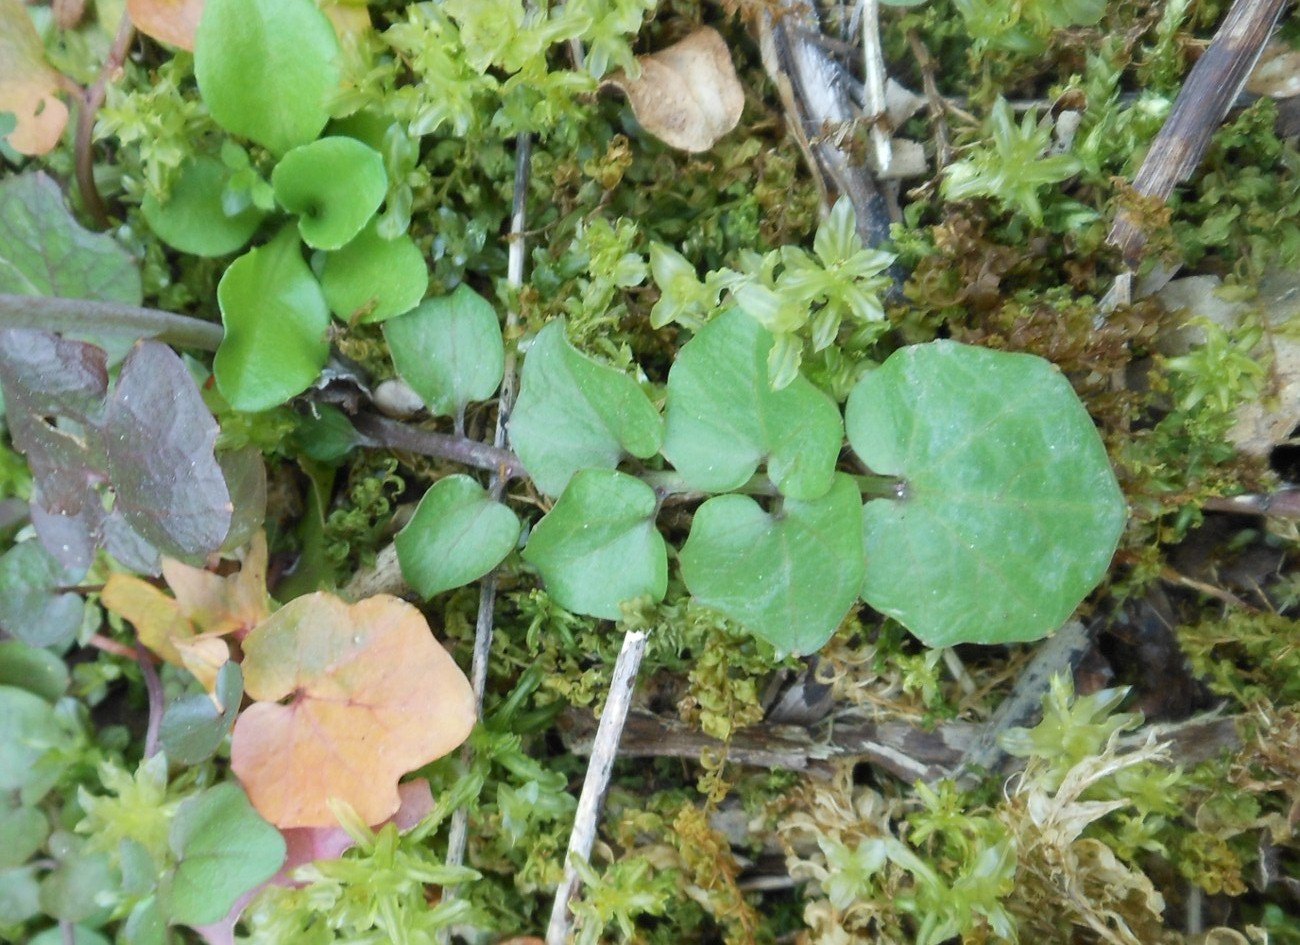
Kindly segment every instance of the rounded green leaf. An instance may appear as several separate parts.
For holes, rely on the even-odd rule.
[[[226,333],[214,361],[214,373],[218,389],[233,408],[251,412],[272,408],[301,393],[315,380],[328,357],[330,316],[323,294],[302,257],[300,243],[292,227],[285,227],[270,243],[246,253],[231,264],[218,285],[218,300]]]
[[[84,569],[67,568],[52,556],[38,540],[29,540],[13,546],[0,557],[0,628],[32,647],[66,646],[82,626],[85,603],[79,594],[61,591],[62,587],[75,584]]]
[[[329,119],[328,104],[340,84],[339,45],[332,25],[312,0],[207,0],[195,38],[195,73],[200,93],[214,120],[230,133],[251,139],[277,155],[315,139]]]
[[[49,821],[44,811],[31,806],[8,806],[8,802],[0,802],[0,871],[22,866],[31,857],[37,853],[45,842],[50,832]]]
[[[149,226],[158,237],[174,248],[193,255],[213,257],[231,253],[243,247],[260,225],[265,214],[251,205],[234,216],[228,216],[223,209],[222,193],[229,177],[228,169],[216,158],[201,155],[189,159],[182,166],[166,203],[161,203],[152,195],[146,195],[140,207]]]
[[[28,691],[52,703],[56,701],[66,693],[70,682],[69,670],[63,660],[47,650],[38,648],[15,640],[0,642],[0,686],[11,686]]]
[[[449,295],[425,301],[412,311],[385,322],[384,332],[397,371],[435,415],[460,416],[468,402],[487,400],[494,395],[503,377],[504,349],[497,315],[489,302],[463,283]]]
[[[376,223],[372,222],[343,248],[326,256],[321,274],[321,285],[330,308],[337,317],[350,324],[380,322],[409,311],[419,303],[428,287],[428,271],[420,250],[409,236],[403,235],[389,241],[377,235]]]
[[[863,512],[868,570],[862,596],[874,608],[897,619],[931,647],[965,642],[1000,643],[1038,639],[1060,626],[1105,573],[1127,518],[1124,501],[1094,424],[1068,382],[1052,364],[1032,355],[1003,353],[942,341],[902,349],[859,382],[849,397],[846,423],[851,446],[874,473],[901,477],[902,499],[868,501]]]
[[[119,884],[119,879],[107,854],[88,850],[82,841],[62,856],[58,866],[41,881],[40,900],[43,910],[52,917],[64,922],[80,922],[96,917],[104,918],[107,912],[101,902],[115,893]]]
[[[522,557],[539,570],[549,595],[564,608],[579,614],[608,619],[619,619],[621,602],[647,595],[662,601],[667,587],[667,560],[665,543],[653,524],[658,502],[652,489],[640,480],[609,469],[585,469],[573,475],[556,505],[534,528]]]
[[[160,727],[160,741],[168,759],[183,765],[196,765],[213,756],[233,726],[243,694],[243,678],[239,664],[231,661],[224,664],[217,673],[213,697],[204,692],[181,697],[166,707]]]
[[[711,498],[696,511],[690,534],[679,555],[683,581],[696,599],[741,624],[782,651],[803,654],[817,651],[834,633],[858,595],[864,574],[859,493],[850,477],[837,473],[828,492],[810,501],[785,499],[779,512],[770,515],[748,496],[730,495]]]
[[[178,862],[166,894],[166,910],[172,922],[193,926],[213,923],[225,916],[239,897],[274,875],[285,859],[286,847],[282,835],[255,812],[241,787],[228,782],[214,786],[181,802],[170,830],[170,847]]]
[[[58,772],[42,762],[47,753],[66,748],[69,738],[61,727],[50,703],[29,691],[8,686],[0,686],[0,792],[21,792],[25,801],[35,803],[49,790]]]
[[[842,427],[837,406],[801,375],[780,390],[772,390],[767,363],[774,342],[772,334],[739,309],[733,309],[708,323],[679,353],[668,377],[664,454],[691,487],[708,492],[726,492],[742,486],[765,460],[769,476],[786,496],[814,500],[828,491],[842,444]]]
[[[465,475],[455,475],[437,481],[423,496],[412,519],[394,540],[403,576],[426,600],[441,592],[465,585],[485,575],[498,565],[517,544],[521,528],[518,518],[508,507],[493,500],[475,480]]]
[[[380,153],[353,138],[339,136],[323,138],[295,148],[286,154],[272,172],[271,180],[277,202],[288,211],[298,216],[298,227],[304,242],[316,249],[339,250],[359,234],[383,201],[387,188],[387,176]]]
[[[663,421],[646,395],[632,378],[577,351],[567,340],[562,322],[551,322],[537,336],[525,359],[519,396],[509,423],[512,447],[540,490],[549,495],[559,495],[576,471],[591,467],[614,468],[625,453],[642,458],[654,455],[663,443]]]

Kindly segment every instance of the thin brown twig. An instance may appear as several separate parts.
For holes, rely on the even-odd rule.
[[[918,34],[913,30],[908,30],[907,39],[922,76],[922,85],[934,130],[936,168],[941,170],[952,161],[952,149],[950,143],[950,134],[947,121],[947,104],[939,91],[935,78],[933,57]]]
[[[96,224],[105,229],[110,223],[106,207],[94,180],[93,145],[92,141],[95,118],[106,97],[108,83],[122,67],[136,32],[127,12],[123,10],[116,36],[94,84],[87,89],[79,101],[78,118],[74,145],[76,177],[84,206]]]
[[[141,645],[137,644],[134,655],[141,671],[148,699],[148,711],[144,750],[145,760],[152,757],[159,751],[160,729],[164,706],[164,693],[160,678],[150,653]]]

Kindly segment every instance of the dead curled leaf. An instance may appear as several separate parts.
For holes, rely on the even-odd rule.
[[[256,701],[244,711],[234,726],[231,763],[259,814],[280,828],[333,826],[338,822],[330,801],[346,803],[363,823],[377,824],[399,810],[398,778],[452,751],[468,737],[476,718],[474,698],[466,676],[434,638],[421,612],[398,598],[380,594],[351,605],[329,593],[315,593],[294,599],[253,630],[243,641],[246,693]]]
[[[673,147],[690,152],[705,152],[738,124],[744,104],[744,92],[737,78],[728,47],[720,34],[710,27],[702,27],[677,43],[651,55],[638,57],[641,73],[637,79],[630,79],[620,70],[602,84],[615,87],[626,93],[636,118],[646,131]]]
[[[203,10],[205,0],[127,0],[127,12],[137,29],[156,40],[192,52],[194,48],[194,38]]]
[[[8,144],[19,153],[30,155],[44,155],[57,145],[69,117],[68,108],[56,95],[60,87],[60,75],[46,62],[43,44],[21,0],[0,0],[0,111],[15,114],[17,126],[7,137]]]

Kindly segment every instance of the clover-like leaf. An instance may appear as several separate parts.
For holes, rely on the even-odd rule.
[[[197,765],[213,755],[233,726],[243,694],[242,673],[238,663],[228,661],[222,665],[216,677],[214,690],[211,695],[204,693],[183,696],[166,707],[160,727],[160,741],[168,759],[183,765]]]
[[[449,295],[424,301],[414,310],[385,323],[384,332],[397,371],[436,415],[460,417],[469,402],[486,400],[493,396],[503,377],[504,350],[501,332],[496,313],[489,302],[463,283]]]
[[[901,498],[869,500],[863,512],[868,569],[862,595],[874,608],[899,620],[929,646],[944,646],[962,642],[999,643],[1038,639],[1060,626],[1105,573],[1125,523],[1125,505],[1099,435],[1068,381],[1048,362],[1034,356],[997,352],[941,341],[901,349],[858,383],[847,402],[847,431],[852,448],[875,473],[899,477]]]
[[[549,595],[561,606],[576,613],[608,619],[619,619],[621,602],[647,595],[657,601],[664,599],[667,583],[667,558],[664,540],[655,527],[657,500],[653,490],[640,480],[611,469],[585,469],[573,475],[555,507],[534,527],[522,557],[539,570]]]
[[[780,390],[773,390],[769,381],[768,355],[774,343],[771,333],[742,311],[734,308],[710,322],[681,349],[668,377],[664,454],[691,487],[712,493],[738,489],[766,461],[768,474],[786,496],[801,499],[815,499],[828,491],[842,442],[842,426],[836,405],[801,375]]]
[[[696,511],[689,536],[680,553],[683,581],[696,599],[726,615],[784,652],[806,654],[818,650],[836,630],[859,593],[864,573],[859,492],[850,476],[836,473],[829,491],[815,500],[785,499],[775,514],[768,513],[748,496],[730,495],[711,498]]]
[[[454,475],[439,480],[424,495],[410,521],[394,539],[403,578],[425,598],[469,583],[488,573],[500,563],[517,543],[521,528],[518,518],[507,506],[493,500],[475,480],[465,475]]]
[[[226,255],[244,247],[260,224],[265,214],[251,204],[235,215],[227,215],[222,202],[222,194],[231,174],[222,162],[210,156],[200,155],[184,161],[165,203],[147,193],[140,208],[154,234],[171,246],[188,254],[211,257]]]
[[[330,594],[317,592],[292,600],[244,638],[245,691],[257,701],[242,712],[234,727],[231,762],[257,811],[279,827],[331,826],[337,822],[329,801],[346,802],[366,824],[378,823],[399,809],[397,782],[401,775],[452,751],[468,736],[476,717],[473,693],[463,673],[433,637],[421,612],[399,599],[382,594],[350,605]]]
[[[271,179],[277,202],[298,217],[298,227],[304,242],[316,249],[339,250],[359,234],[383,201],[387,188],[387,176],[382,157],[377,151],[350,137],[330,136],[297,147],[285,154],[272,173]]]
[[[46,174],[40,172],[13,176],[0,181],[0,293],[90,299],[139,304],[142,298],[141,277],[132,259],[109,234],[86,231],[70,213],[59,188]]]
[[[329,119],[328,103],[339,87],[339,43],[328,19],[312,0],[206,0],[195,40],[195,73],[200,93],[214,120],[229,132],[254,140],[278,156],[316,138]]]
[[[376,223],[372,221],[343,248],[326,256],[321,273],[321,284],[326,300],[335,315],[349,324],[381,322],[409,311],[419,303],[428,287],[428,270],[418,246],[405,234],[390,240],[379,236]]]
[[[663,421],[644,392],[632,378],[577,351],[567,340],[562,322],[552,322],[538,334],[525,359],[519,396],[509,426],[512,446],[539,489],[549,495],[561,494],[573,473],[589,467],[614,468],[625,453],[644,459],[657,453],[663,441]]]
[[[285,859],[286,845],[280,833],[255,812],[239,785],[223,782],[181,802],[170,828],[169,845],[178,862],[165,889],[166,910],[172,922],[193,926],[215,922],[227,913],[239,897],[274,875]]]
[[[51,555],[39,541],[26,541],[13,546],[0,559],[0,628],[32,647],[60,646],[70,643],[81,627],[85,606],[83,600],[78,594],[61,590],[80,579],[83,568],[67,568]]]
[[[293,227],[285,227],[272,241],[241,256],[228,267],[218,286],[218,300],[226,333],[214,360],[214,374],[219,389],[231,407],[252,413],[277,406],[305,390],[319,374],[328,357],[330,313],[320,287],[302,257],[299,239]]]

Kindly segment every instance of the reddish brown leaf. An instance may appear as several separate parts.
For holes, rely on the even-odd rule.
[[[194,48],[194,38],[204,6],[204,0],[127,0],[127,10],[132,21],[140,31],[157,40],[192,52]]]

